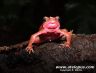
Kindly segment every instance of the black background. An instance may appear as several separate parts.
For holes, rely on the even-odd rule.
[[[8,45],[13,44],[27,40],[30,38],[30,35],[38,31],[39,26],[41,25],[43,21],[43,17],[46,16],[59,16],[60,18],[61,28],[68,28],[66,29],[71,30],[73,29],[75,34],[79,33],[88,34],[92,34],[96,33],[96,1],[94,0],[0,0],[0,46],[4,45]]]

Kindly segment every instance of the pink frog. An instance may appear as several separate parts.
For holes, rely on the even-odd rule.
[[[40,25],[39,31],[32,35],[31,35],[27,48],[26,46],[26,51],[30,53],[33,52],[34,52],[33,47],[33,43],[38,44],[42,43],[43,42],[56,40],[57,39],[64,36],[66,37],[66,43],[63,44],[63,46],[68,47],[70,48],[71,42],[71,38],[72,34],[71,30],[69,33],[67,29],[60,29],[60,25],[59,18],[58,16],[55,17],[44,17],[45,20],[41,26]]]

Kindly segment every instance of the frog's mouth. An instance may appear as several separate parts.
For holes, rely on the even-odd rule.
[[[58,28],[54,29],[50,28],[52,29],[45,28],[46,31],[49,32],[55,32],[59,29]]]
[[[55,29],[59,26],[53,23],[49,23],[47,27],[49,29]]]
[[[44,29],[48,32],[55,32],[60,28],[56,27],[58,28],[46,28]]]
[[[60,26],[59,25],[59,24],[54,23],[51,22],[47,23],[47,24],[43,26],[47,32],[54,32],[58,30]]]

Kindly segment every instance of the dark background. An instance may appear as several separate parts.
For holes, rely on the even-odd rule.
[[[27,40],[30,38],[30,35],[38,31],[39,26],[41,25],[43,21],[43,17],[46,16],[59,16],[60,18],[61,28],[67,28],[69,30],[74,30],[74,33],[92,34],[96,33],[96,1],[94,0],[0,0],[0,46],[14,44]]]

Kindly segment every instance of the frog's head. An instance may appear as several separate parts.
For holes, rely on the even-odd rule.
[[[45,21],[43,24],[43,27],[46,31],[53,32],[59,29],[60,28],[59,17],[57,16],[55,17],[44,17]]]

